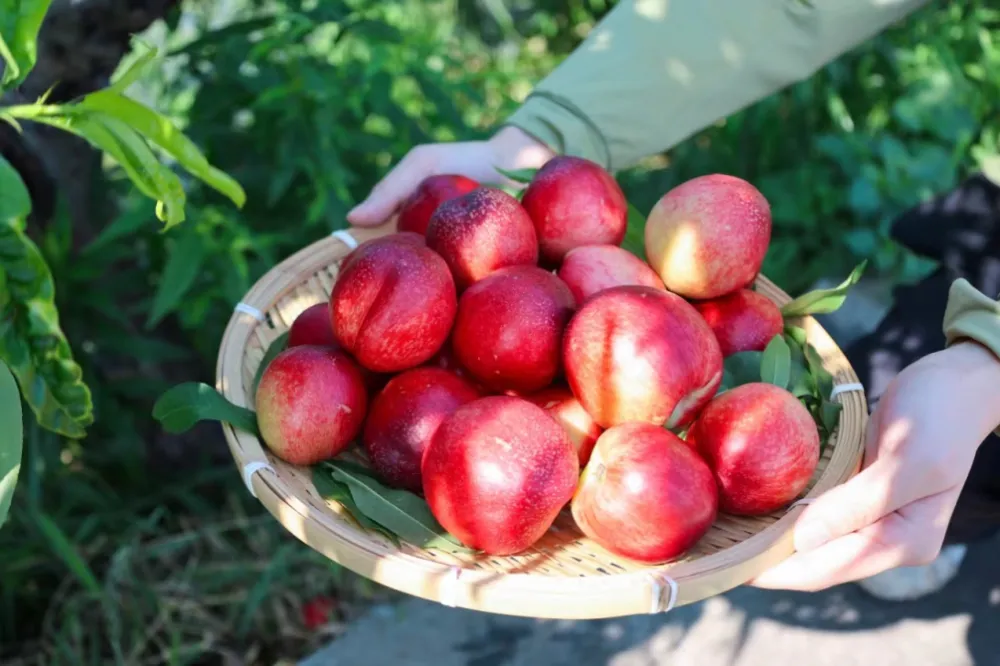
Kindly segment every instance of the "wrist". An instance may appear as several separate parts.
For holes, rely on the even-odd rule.
[[[513,125],[506,125],[495,134],[488,141],[494,153],[496,161],[506,169],[539,168],[557,155],[549,146]]]
[[[972,340],[965,339],[952,344],[943,353],[949,357],[949,366],[954,367],[955,371],[960,373],[970,393],[970,398],[984,408],[983,419],[990,430],[1000,427],[1000,360],[993,351]]]

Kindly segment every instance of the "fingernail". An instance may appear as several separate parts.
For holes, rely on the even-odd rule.
[[[795,547],[797,551],[806,551],[813,550],[825,544],[830,540],[830,536],[829,532],[821,522],[815,521],[809,521],[796,526],[794,536]]]

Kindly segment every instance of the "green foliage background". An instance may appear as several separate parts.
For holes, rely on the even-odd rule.
[[[350,600],[359,588],[332,565],[283,534],[246,493],[211,427],[182,442],[183,465],[162,462],[163,435],[149,416],[153,399],[177,381],[213,381],[214,356],[232,307],[263,272],[290,253],[344,225],[344,215],[406,150],[422,142],[485,137],[614,4],[597,0],[428,1],[278,0],[237,4],[222,20],[214,3],[188,3],[185,15],[153,30],[168,55],[147,65],[131,92],[174,122],[215,168],[235,179],[249,196],[241,209],[220,194],[218,180],[171,167],[183,188],[185,221],[164,232],[151,199],[126,178],[120,162],[108,160],[106,186],[113,202],[96,238],[76,244],[65,208],[46,229],[34,229],[0,192],[0,209],[17,221],[0,231],[27,234],[50,273],[67,356],[70,350],[92,395],[93,419],[85,439],[67,438],[39,428],[26,410],[24,455],[9,522],[0,532],[0,656],[45,654],[51,663],[128,663],[132,654],[177,664],[226,650],[275,658],[298,655],[323,637],[301,628],[300,605],[312,590],[328,590]],[[841,277],[863,258],[874,272],[902,282],[927,272],[928,264],[897,247],[886,236],[892,217],[981,168],[995,169],[1000,128],[1000,12],[986,0],[935,3],[809,78],[727,119],[623,176],[628,196],[644,213],[670,186],[701,173],[726,172],[748,178],[761,188],[773,206],[775,232],[764,272],[795,294],[823,276]],[[167,167],[190,165],[167,155]]]

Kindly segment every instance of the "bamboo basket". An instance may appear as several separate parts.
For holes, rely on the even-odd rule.
[[[257,437],[224,424],[225,437],[249,490],[289,532],[313,549],[362,576],[399,591],[452,606],[509,615],[540,618],[591,619],[660,612],[708,598],[744,584],[793,553],[792,527],[805,501],[768,516],[751,518],[720,515],[711,530],[683,557],[665,565],[647,566],[613,555],[580,534],[566,509],[548,532],[532,549],[516,556],[455,555],[402,543],[399,548],[382,536],[359,527],[338,503],[322,499],[315,489],[309,469],[286,464],[271,454]],[[222,340],[217,363],[217,389],[231,402],[253,409],[249,394],[259,363],[270,345],[306,307],[328,300],[341,262],[356,244],[394,231],[392,223],[376,229],[353,229],[313,243],[273,268],[254,285],[232,316]],[[867,417],[865,394],[857,386],[835,398],[844,404],[838,426],[802,499],[806,501],[847,480],[860,469]],[[858,385],[858,379],[843,353],[816,320],[805,318],[800,323],[838,385]],[[762,275],[756,289],[780,305],[791,298]]]

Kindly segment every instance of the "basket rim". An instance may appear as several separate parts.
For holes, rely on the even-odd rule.
[[[450,605],[514,615],[575,619],[618,616],[646,612],[664,606],[655,596],[664,591],[656,576],[666,571],[678,584],[672,606],[693,602],[746,583],[759,572],[794,553],[792,528],[804,505],[794,504],[768,526],[733,546],[690,560],[633,571],[582,577],[488,571],[422,558],[390,547],[376,548],[377,539],[360,529],[334,520],[332,511],[312,511],[308,502],[298,497],[293,486],[270,464],[266,447],[257,437],[223,423],[223,431],[240,474],[257,462],[261,472],[243,476],[249,490],[287,530],[312,548],[361,575],[402,592]],[[281,300],[317,271],[342,260],[356,245],[395,230],[388,225],[372,228],[354,228],[317,240],[287,257],[257,280],[240,302],[266,314]],[[216,388],[230,401],[253,410],[241,379],[242,360],[258,326],[268,325],[245,311],[234,310],[221,340],[216,365]],[[842,442],[838,436],[830,461],[803,499],[811,499],[852,477],[860,468],[864,442]],[[543,595],[562,610],[556,614],[545,612],[530,604],[530,612],[519,612],[508,603],[485,608],[468,589],[488,582],[492,596]],[[799,319],[810,341],[819,342],[838,360],[838,383],[860,383],[857,376],[837,344],[812,316]],[[595,613],[592,609],[580,615],[574,607],[582,597],[606,598],[612,592],[632,598],[607,606],[632,608],[627,612]],[[868,418],[864,390],[841,393],[840,427],[849,409],[860,419],[862,435]],[[761,274],[757,281],[789,298],[783,291]],[[415,572],[440,578],[439,584],[428,586]],[[326,543],[321,533],[336,540],[340,549]],[[572,596],[574,604],[566,605],[566,596]],[[735,554],[742,555],[736,563],[731,560]],[[466,600],[457,599],[465,591]]]

